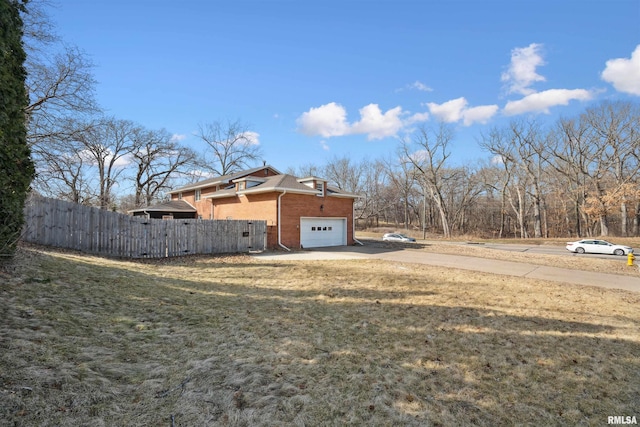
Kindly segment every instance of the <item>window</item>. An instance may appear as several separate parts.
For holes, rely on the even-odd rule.
[[[246,182],[242,181],[238,183],[238,190],[244,190],[245,188],[245,183]]]
[[[200,189],[196,189],[195,192],[195,201],[200,201],[201,199],[201,191]]]
[[[178,195],[178,199],[181,200],[182,200],[182,192],[179,192]]]
[[[312,231],[316,231],[316,227],[313,227],[312,225],[311,230]]]
[[[320,192],[319,196],[324,196],[324,183],[322,182],[317,182],[316,185],[316,190]]]

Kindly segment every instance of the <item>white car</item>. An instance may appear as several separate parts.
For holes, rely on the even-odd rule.
[[[388,233],[384,235],[382,240],[385,241],[406,242],[416,242],[416,239],[407,236],[403,234],[397,233]]]
[[[569,251],[581,254],[585,253],[604,254],[611,254],[621,256],[633,253],[633,248],[626,246],[613,244],[604,240],[585,239],[579,241],[567,243],[566,248]]]

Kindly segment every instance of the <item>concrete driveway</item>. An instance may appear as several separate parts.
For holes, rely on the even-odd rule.
[[[382,247],[374,245],[349,246],[322,248],[289,252],[266,252],[253,255],[256,259],[268,261],[296,261],[363,259],[380,259],[388,261],[423,264],[505,275],[538,279],[550,281],[617,289],[640,292],[640,270],[637,277],[584,271],[516,262],[446,254],[429,253],[403,247],[396,248]]]

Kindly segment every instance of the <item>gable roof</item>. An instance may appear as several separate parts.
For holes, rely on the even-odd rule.
[[[299,194],[320,195],[321,193],[317,190],[299,182],[297,177],[287,174],[281,174],[261,179],[263,182],[243,190],[236,191],[236,188],[217,191],[209,195],[202,197],[206,199],[212,199],[232,197],[243,194],[253,194],[273,192],[283,192]],[[331,187],[327,187],[326,195],[330,196],[352,198],[359,198],[355,194],[344,192],[338,189]]]
[[[271,177],[263,183],[239,192],[242,194],[275,191],[285,191],[293,193],[306,194],[319,194],[318,191],[306,185],[299,182],[297,177],[287,174],[279,175]]]
[[[225,175],[211,178],[193,183],[168,192],[171,194],[175,194],[175,193],[193,190],[201,188],[209,187],[221,184],[226,184],[236,179],[242,178],[258,171],[268,169],[277,175],[281,174],[280,172],[271,166],[267,165],[262,166]]]
[[[362,196],[350,192],[344,191],[338,188],[330,186],[327,186],[327,191],[328,195],[337,197],[356,198],[361,198]]]
[[[129,213],[140,212],[188,212],[195,213],[197,209],[187,202],[182,200],[172,200],[165,202],[147,207],[130,210],[128,211]]]

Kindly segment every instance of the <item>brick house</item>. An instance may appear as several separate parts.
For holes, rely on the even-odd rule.
[[[185,203],[195,209],[195,217],[205,219],[251,219],[267,221],[267,247],[291,249],[329,246],[352,245],[356,241],[354,237],[354,200],[359,196],[328,186],[326,180],[313,176],[301,178],[282,173],[271,167],[267,165],[260,167],[228,175],[205,180],[170,191],[171,201]]]

